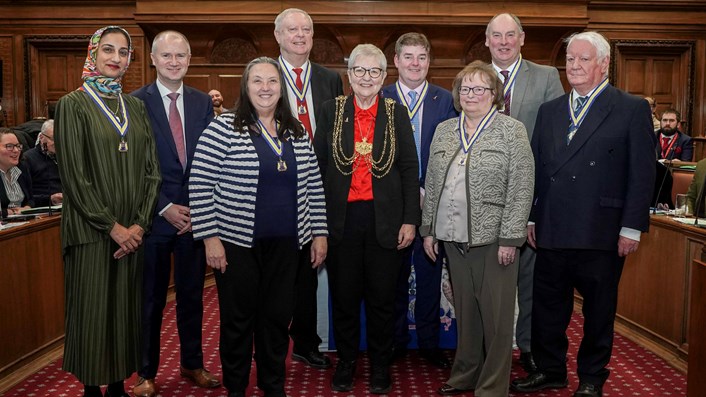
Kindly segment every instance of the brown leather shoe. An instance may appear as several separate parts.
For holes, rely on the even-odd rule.
[[[146,379],[142,377],[138,377],[137,381],[133,387],[133,392],[136,397],[156,397],[156,387],[154,379]]]
[[[204,388],[215,388],[221,386],[221,382],[213,375],[208,371],[203,368],[193,370],[189,370],[183,367],[180,367],[180,372],[181,376],[189,379],[194,382],[198,386]]]

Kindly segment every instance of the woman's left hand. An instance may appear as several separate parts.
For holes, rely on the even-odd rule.
[[[517,250],[517,247],[507,246],[500,246],[498,252],[498,260],[500,265],[507,266],[511,264],[515,261]]]
[[[311,246],[311,258],[312,268],[316,269],[320,267],[323,263],[326,257],[327,253],[327,237],[323,236],[318,236],[313,239]]]
[[[415,235],[415,225],[409,224],[403,224],[400,229],[398,235],[398,244],[397,249],[400,250],[405,248],[409,246],[413,242]]]

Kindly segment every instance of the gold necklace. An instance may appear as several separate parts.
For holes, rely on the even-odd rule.
[[[375,124],[376,119],[373,119],[372,125],[368,127],[368,131],[363,136],[363,131],[360,122],[360,117],[355,119],[359,130],[363,139],[359,142],[355,142],[355,150],[359,155],[364,157],[366,161],[370,162],[370,155],[372,151],[372,147],[373,143],[368,141],[369,136],[372,129]]]

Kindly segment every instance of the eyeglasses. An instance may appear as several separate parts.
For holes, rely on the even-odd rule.
[[[461,86],[458,90],[459,94],[464,95],[468,95],[472,91],[474,95],[481,96],[488,90],[492,91],[492,88],[479,86],[471,87],[465,86]]]
[[[363,78],[367,72],[370,76],[370,77],[374,79],[380,77],[383,73],[383,69],[375,67],[369,68],[364,68],[359,66],[348,69],[352,71],[353,75],[359,78]]]
[[[18,149],[16,150],[20,151],[23,149],[23,145],[21,144],[5,144],[4,146],[6,150],[11,151],[13,151],[13,149]]]
[[[52,141],[54,141],[54,140],[53,136],[50,136],[44,133],[41,133],[41,135],[48,139]]]

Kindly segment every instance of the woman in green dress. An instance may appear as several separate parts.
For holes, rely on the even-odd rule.
[[[153,137],[145,107],[139,99],[122,94],[121,79],[127,69],[132,51],[129,34],[120,27],[110,26],[98,30],[91,38],[82,77],[85,82],[79,89],[62,97],[56,107],[55,143],[60,175],[64,186],[64,197],[61,236],[65,266],[66,328],[63,369],[74,374],[84,385],[84,397],[102,396],[100,386],[108,384],[105,397],[125,397],[123,380],[137,370],[141,362],[140,345],[141,325],[142,237],[148,230],[157,195],[160,178]]]

